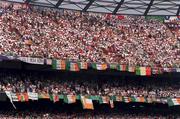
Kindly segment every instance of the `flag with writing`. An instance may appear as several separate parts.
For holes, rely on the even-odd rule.
[[[38,93],[30,92],[28,92],[28,95],[29,99],[34,100],[38,100]]]
[[[94,108],[93,104],[92,99],[86,98],[85,96],[81,96],[81,100],[83,107],[83,109],[89,109],[93,110]]]
[[[16,102],[20,101],[18,99],[18,94],[14,93],[11,93],[12,101]]]

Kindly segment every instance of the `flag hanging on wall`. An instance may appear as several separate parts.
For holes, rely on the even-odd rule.
[[[117,70],[122,71],[126,71],[126,65],[118,65],[117,68]]]
[[[136,75],[145,76],[150,76],[151,74],[151,68],[149,67],[137,67],[136,70]]]
[[[77,63],[71,62],[67,62],[66,67],[67,70],[72,71],[79,71],[80,69],[79,70],[79,65]]]
[[[173,106],[180,105],[180,98],[173,98],[168,100],[168,104],[169,106]]]
[[[26,93],[17,93],[18,101],[24,102],[29,101],[28,94]]]
[[[54,69],[61,70],[65,70],[66,68],[66,64],[65,60],[53,60],[52,63],[52,68]]]
[[[64,98],[64,102],[69,104],[74,103],[76,103],[76,96],[74,95],[65,95]]]
[[[92,68],[93,68],[97,70],[106,70],[107,68],[107,64],[99,64],[94,63],[92,64]]]
[[[59,95],[55,94],[49,94],[50,100],[54,102],[54,103],[59,101]]]
[[[84,96],[81,96],[81,100],[83,107],[83,109],[92,109],[93,111],[94,107],[93,104],[92,99],[89,99]]]
[[[89,69],[88,68],[88,63],[86,62],[79,62],[78,65],[79,63],[79,68],[85,70]]]

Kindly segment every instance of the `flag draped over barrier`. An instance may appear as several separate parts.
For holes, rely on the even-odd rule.
[[[151,74],[151,68],[149,67],[137,67],[136,70],[136,75],[146,76],[150,76]]]
[[[85,70],[89,69],[88,68],[88,63],[86,62],[79,62],[78,64],[80,69]]]
[[[131,98],[132,102],[140,102],[143,103],[148,101],[143,97],[133,97]]]
[[[126,65],[118,65],[117,68],[117,70],[122,71],[126,71]]]
[[[28,57],[23,57],[5,56],[1,55],[0,58],[1,56],[0,60],[20,60],[20,61],[32,64],[43,65],[51,65],[52,67],[52,69],[60,70],[77,71],[83,70],[87,70],[91,68],[95,69],[96,70],[105,70],[109,69],[114,70],[125,72],[135,73],[136,75],[143,76],[150,76],[153,74],[155,75],[165,73],[176,72],[180,72],[180,68],[176,66],[177,67],[162,67],[146,66],[148,67],[142,66],[133,66],[125,64],[119,64],[111,63],[113,64],[103,63],[95,63],[85,62],[79,61],[79,62],[63,60],[51,59],[36,58]]]
[[[52,68],[54,69],[61,70],[65,70],[66,68],[66,61],[64,60],[53,60],[52,63]]]
[[[92,99],[86,98],[85,96],[81,96],[81,100],[83,107],[83,109],[92,109],[93,111],[94,107],[93,104]]]
[[[76,103],[76,96],[74,95],[65,95],[64,98],[64,102],[69,104],[74,103]]]
[[[180,98],[172,98],[168,100],[168,105],[171,106],[175,106],[180,105]]]
[[[50,94],[49,96],[51,101],[55,102],[54,103],[59,101],[59,95],[55,94]]]
[[[93,68],[97,70],[106,70],[108,68],[107,64],[99,64],[94,63],[92,64],[92,68]]]
[[[99,103],[102,104],[109,104],[109,102],[110,100],[108,96],[101,96],[99,100]]]
[[[180,68],[165,68],[153,67],[149,67],[133,66],[124,65],[114,64],[110,64],[102,63],[104,64],[95,63],[79,62],[73,62],[67,61],[67,62],[63,60],[53,60],[52,65],[53,69],[62,70],[76,71],[84,70],[88,70],[88,68],[92,68],[98,70],[106,70],[108,69],[120,71],[134,73],[137,75],[142,76],[151,76],[153,74],[162,74],[164,72],[180,72]]]
[[[129,103],[133,102],[140,103],[161,103],[166,104],[166,102],[169,106],[173,106],[180,105],[180,98],[172,98],[168,99],[162,98],[150,98],[134,96],[130,97],[126,96],[101,96],[95,95],[97,96],[89,95],[91,96],[73,95],[60,95],[56,94],[34,93],[30,92],[26,93],[13,93],[9,91],[5,91],[5,93],[10,100],[10,101],[14,106],[13,102],[24,102],[28,101],[33,100],[47,99],[55,103],[56,102],[64,100],[63,101],[63,102],[69,104],[76,103],[78,99],[79,100],[80,100],[82,104],[84,109],[94,109],[93,102],[94,101],[100,102],[98,103],[101,104],[106,104],[110,105],[111,108],[114,108],[114,102],[120,102]]]
[[[80,70],[79,67],[78,63],[68,62],[66,65],[66,69],[70,71],[79,71]]]
[[[28,92],[28,98],[32,100],[38,100],[38,93]]]

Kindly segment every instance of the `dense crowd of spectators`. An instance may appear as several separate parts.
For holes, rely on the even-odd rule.
[[[107,79],[91,79],[87,77],[82,79],[82,78],[67,79],[70,77],[56,77],[54,76],[48,77],[44,75],[36,73],[24,74],[22,74],[0,73],[0,91],[7,90],[11,91],[15,93],[21,92],[20,93],[26,92],[47,93],[53,94],[76,95],[82,94],[83,95],[91,95],[110,96],[114,95],[125,96],[142,96],[152,98],[161,98],[176,97],[180,97],[180,86],[179,88],[180,83],[179,81],[173,82],[165,80],[145,80],[147,79],[142,80],[124,79],[125,80],[119,79],[115,79],[111,78]]]
[[[180,57],[179,53],[180,45],[180,41],[177,35],[173,35],[166,25],[156,20],[147,20],[143,17],[131,16],[125,16],[120,20],[114,16],[101,14],[87,13],[83,13],[72,11],[57,10],[48,8],[33,7],[21,8],[17,9],[17,5],[9,5],[2,3],[1,7],[3,11],[0,17],[0,54],[33,57],[39,57],[63,59],[80,61],[95,62],[118,63],[122,64],[150,66],[167,67],[180,67]]]
[[[3,119],[179,119],[180,117],[175,115],[170,115],[166,116],[160,115],[153,115],[135,114],[131,114],[115,113],[111,114],[107,113],[95,114],[95,115],[92,113],[76,113],[72,114],[62,113],[54,113],[56,114],[50,113],[41,113],[33,112],[35,113],[30,112],[26,113],[18,113],[14,114],[7,112],[8,113],[4,113],[0,114],[0,118]]]

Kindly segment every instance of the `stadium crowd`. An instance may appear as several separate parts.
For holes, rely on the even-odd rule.
[[[72,11],[68,11],[46,8],[34,7],[30,6],[25,8],[17,8],[18,4],[14,5],[5,4],[1,4],[1,9],[3,9],[2,15],[0,17],[0,54],[19,56],[49,58],[72,60],[78,61],[115,63],[134,65],[163,67],[180,67],[180,57],[179,53],[180,45],[180,41],[177,35],[173,35],[166,25],[156,20],[147,20],[143,17],[131,16],[121,16],[118,20],[116,16],[90,13],[83,13]]]
[[[48,76],[36,73],[15,74],[9,73],[2,73],[1,71],[0,76],[0,90],[3,91],[11,91],[15,93],[19,93],[30,92],[53,94],[76,95],[82,94],[80,95],[90,95],[111,96],[115,95],[124,96],[142,96],[152,98],[161,98],[176,97],[180,97],[180,86],[179,88],[180,83],[179,81],[173,82],[165,80],[166,79],[157,81],[156,79],[152,80],[142,80],[124,79],[124,80],[108,77],[110,78],[102,79],[93,79],[87,77],[82,79],[83,78],[76,78],[53,76],[48,77]]]
[[[146,114],[148,115],[142,114],[133,114],[115,113],[110,114],[108,113],[102,113],[98,114],[90,113],[75,113],[71,114],[65,113],[40,113],[34,112],[18,113],[14,113],[8,112],[6,113],[1,113],[0,116],[1,119],[179,119],[180,117],[177,115],[160,115],[158,114],[154,115]]]

